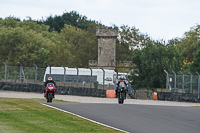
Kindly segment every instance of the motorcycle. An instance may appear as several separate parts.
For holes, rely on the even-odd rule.
[[[118,99],[118,103],[120,104],[123,104],[124,103],[124,99],[126,99],[126,96],[127,88],[123,83],[123,81],[121,85],[121,82],[118,89],[118,97],[117,95]]]
[[[52,102],[53,97],[54,99],[55,91],[55,85],[52,83],[48,83],[46,87],[45,95],[46,94],[45,96],[47,100],[47,102]]]

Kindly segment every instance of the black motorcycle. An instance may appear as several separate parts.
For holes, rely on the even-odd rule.
[[[120,104],[123,104],[124,103],[124,99],[126,99],[126,97],[127,87],[123,86],[119,86],[118,91],[118,95],[117,93],[118,97],[117,95],[118,99],[118,103]]]

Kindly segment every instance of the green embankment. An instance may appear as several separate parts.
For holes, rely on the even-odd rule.
[[[58,110],[41,105],[39,102],[46,102],[46,100],[44,99],[27,99],[5,98],[0,98],[0,132],[3,133],[39,133],[44,132],[44,133],[48,132],[49,133],[71,133],[75,132],[88,133],[103,133],[101,132],[111,133],[120,132],[113,129],[96,124],[78,117]],[[55,100],[52,102],[65,102],[63,101]]]

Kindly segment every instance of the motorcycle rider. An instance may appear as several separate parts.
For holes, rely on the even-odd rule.
[[[125,76],[121,75],[119,79],[120,79],[116,84],[116,91],[115,89],[116,93],[116,99],[117,97],[118,91],[120,83],[124,83],[124,85],[125,85],[127,90],[126,90],[127,92],[128,88],[128,84],[125,79]],[[125,100],[126,98],[126,92],[125,93]]]
[[[49,83],[53,83],[56,88],[56,84],[55,81],[51,78],[53,77],[49,77],[44,83],[44,97],[46,97],[46,92],[45,94],[47,84]]]

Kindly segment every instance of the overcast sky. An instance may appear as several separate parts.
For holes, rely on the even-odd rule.
[[[28,16],[35,20],[37,20],[51,16],[61,15],[65,12],[76,11],[81,15],[85,16],[89,19],[97,21],[107,26],[111,26],[114,24],[119,27],[123,25],[127,25],[130,27],[134,26],[139,29],[141,33],[148,34],[152,39],[156,40],[161,39],[168,40],[177,37],[182,37],[185,32],[190,30],[190,28],[195,26],[200,23],[200,0],[0,0],[0,17],[4,19],[5,17],[12,16],[20,18],[22,20]]]

